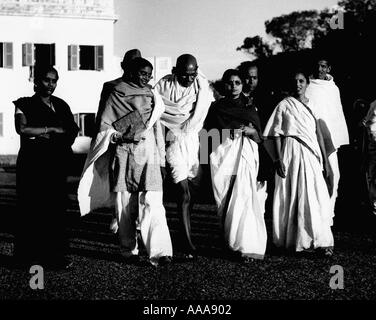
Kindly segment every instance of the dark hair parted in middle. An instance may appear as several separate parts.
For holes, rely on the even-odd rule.
[[[300,74],[304,76],[308,84],[310,82],[310,78],[309,74],[305,69],[301,68],[296,68],[290,75],[290,80],[293,80],[297,74]]]
[[[235,69],[229,69],[225,71],[222,77],[222,82],[225,83],[229,81],[232,75],[233,76],[238,76],[242,82],[243,84],[244,82],[244,78],[241,73],[241,72]]]

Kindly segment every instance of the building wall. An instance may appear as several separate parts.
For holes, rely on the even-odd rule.
[[[146,57],[146,58],[153,66],[153,79],[148,83],[153,86],[163,77],[166,75],[171,73],[172,69],[172,62],[171,57],[159,57],[156,56],[152,57]]]
[[[59,73],[59,79],[55,95],[65,100],[70,106],[73,113],[84,112],[96,112],[103,82],[113,79],[121,75],[121,71],[118,58],[114,57],[113,50],[113,38],[114,20],[108,19],[95,19],[33,16],[0,16],[0,42],[13,42],[13,69],[0,68],[0,113],[3,113],[3,137],[0,137],[0,154],[17,154],[19,146],[19,138],[14,129],[14,108],[12,101],[23,96],[29,96],[33,94],[33,83],[29,81],[30,68],[22,65],[22,43],[55,43],[55,66]],[[104,71],[83,70],[73,71],[68,71],[68,46],[73,44],[80,45],[104,45]]]

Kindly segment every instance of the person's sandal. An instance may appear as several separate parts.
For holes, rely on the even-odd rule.
[[[246,256],[242,256],[241,258],[241,262],[244,264],[250,264],[254,262],[254,259],[252,257]]]
[[[329,257],[333,256],[333,252],[334,253],[332,248],[325,248],[324,251],[324,256]]]
[[[185,253],[187,254],[183,254],[184,261],[185,260],[189,261],[193,261],[197,260],[197,255],[193,253]]]
[[[113,218],[110,224],[110,231],[115,234],[117,233],[118,229],[118,223],[116,218]]]

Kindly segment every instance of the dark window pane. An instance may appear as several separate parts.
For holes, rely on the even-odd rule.
[[[80,59],[80,70],[95,70],[95,46],[91,46],[81,45],[80,47],[80,51],[79,55]]]

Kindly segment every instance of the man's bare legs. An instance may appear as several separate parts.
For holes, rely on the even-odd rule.
[[[191,196],[191,192],[189,187],[189,183],[187,179],[180,181],[176,184],[178,188],[178,195],[177,210],[178,210],[181,238],[183,242],[183,248],[184,252],[187,257],[193,258],[196,253],[196,249],[192,242],[191,237],[191,229],[190,216],[193,205],[193,202]]]

